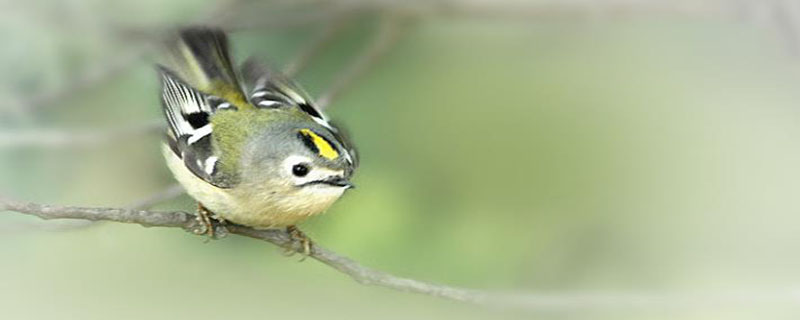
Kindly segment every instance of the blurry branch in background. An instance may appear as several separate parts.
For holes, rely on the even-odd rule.
[[[641,0],[637,1],[625,0],[571,1],[551,1],[537,2],[469,1],[451,0],[451,1],[430,2],[435,4],[432,11],[440,15],[485,18],[518,19],[528,20],[537,19],[579,19],[590,20],[594,18],[615,18],[638,17],[649,15],[656,15],[690,17],[702,17],[725,16],[729,14],[734,1],[724,0],[708,1],[686,0],[673,0],[669,1],[653,0]]]
[[[771,7],[774,24],[776,25],[777,32],[783,39],[783,41],[787,50],[792,56],[797,57],[800,53],[800,4],[793,0],[775,0]]]
[[[733,18],[744,15],[746,20],[758,20],[760,24],[769,23],[770,27],[785,37],[791,50],[800,51],[800,5],[789,0],[745,1],[721,0],[699,3],[695,1],[645,1],[611,0],[591,2],[559,3],[541,3],[473,1],[349,1],[338,3],[316,4],[315,8],[288,14],[275,14],[257,19],[239,17],[240,13],[254,10],[247,7],[248,2],[241,0],[227,0],[218,2],[192,24],[216,24],[232,31],[251,29],[276,30],[349,17],[358,12],[387,12],[419,17],[436,16],[452,16],[478,18],[520,19],[530,21],[539,21],[543,19],[562,19],[566,18],[592,20],[607,18],[639,17],[647,15],[667,15],[702,18]],[[73,76],[66,86],[52,91],[42,92],[25,100],[31,111],[56,104],[55,102],[78,91],[92,87],[118,75],[137,62],[166,34],[168,30],[149,30],[135,33],[147,40],[136,48],[125,52],[103,64],[91,66],[81,74]],[[294,65],[289,65],[289,73],[296,72]],[[325,106],[327,102],[324,95],[320,102]],[[746,17],[754,14],[758,16]]]
[[[24,131],[10,131],[4,132],[0,131],[0,149],[5,148],[34,147],[56,148],[65,147],[80,147],[89,146],[106,143],[117,142],[122,138],[144,134],[159,132],[163,130],[166,126],[163,120],[159,119],[132,125],[127,127],[103,130],[86,130],[82,131],[74,130],[36,129],[28,129]]]
[[[289,63],[284,67],[283,71],[286,76],[293,77],[296,75],[308,66],[313,58],[317,55],[340,34],[342,30],[348,21],[348,16],[342,16],[325,26],[323,26],[321,31],[305,46],[301,49]]]
[[[120,54],[104,62],[100,62],[100,64],[89,66],[83,73],[70,77],[72,79],[64,86],[51,91],[42,92],[27,99],[27,104],[30,112],[34,112],[38,109],[60,105],[58,101],[68,97],[79,93],[83,90],[92,88],[98,84],[109,81],[113,78],[121,74],[140,61],[149,53],[156,48],[155,44],[160,40],[160,37],[155,37],[141,43],[133,47],[133,50],[121,50]],[[202,17],[196,20],[196,23],[214,23],[218,21],[219,17],[219,12],[224,12],[230,10],[234,10],[236,5],[240,3],[240,0],[225,0],[218,2],[209,8],[207,12],[201,15]]]
[[[592,309],[627,309],[676,311],[726,307],[747,308],[757,305],[797,305],[800,301],[800,290],[790,290],[756,293],[751,291],[712,294],[646,293],[610,293],[606,292],[588,293],[492,293],[437,284],[397,276],[367,267],[318,245],[314,243],[309,256],[349,276],[360,284],[378,286],[400,291],[416,293],[458,301],[505,309],[510,308],[529,311]],[[92,221],[108,221],[137,224],[147,227],[160,227],[179,228],[193,233],[201,227],[193,214],[179,211],[148,211],[136,209],[61,206],[23,202],[0,197],[0,211],[11,211],[36,216],[43,219],[78,219]],[[238,225],[228,224],[224,230],[218,226],[218,234],[231,233],[265,241],[280,247],[300,252],[303,248],[285,230],[258,230]]]
[[[259,16],[250,18],[244,17],[238,17],[220,24],[226,31],[257,30],[278,30],[323,22],[329,23],[364,11],[365,5],[330,5],[326,6],[318,5],[311,8],[302,9],[298,12],[286,14],[282,13],[269,17]],[[269,8],[245,8],[246,11],[259,12],[270,11]],[[297,2],[302,5],[302,0]]]
[[[398,16],[409,18],[422,18],[432,16],[452,16],[478,18],[520,19],[533,22],[545,19],[583,18],[588,21],[611,18],[638,17],[649,15],[666,15],[702,18],[740,19],[781,35],[784,39],[788,51],[795,55],[800,54],[800,4],[787,0],[745,1],[721,0],[698,3],[694,1],[645,1],[611,0],[593,2],[559,3],[518,3],[455,1],[348,1],[341,3],[311,3],[313,7],[296,12],[275,14],[257,19],[241,17],[242,13],[259,11],[250,7],[254,3],[244,0],[223,0],[216,3],[192,23],[220,25],[229,30],[259,29],[272,30],[323,22],[322,32],[286,66],[287,74],[293,74],[302,70],[317,53],[336,36],[344,21],[357,17],[355,13],[388,15],[373,40],[317,101],[322,110],[345,89],[358,79],[397,38]],[[22,105],[16,112],[33,112],[40,108],[59,105],[58,101],[77,94],[98,84],[108,81],[142,60],[169,31],[161,29],[143,32],[144,42],[105,63],[91,66],[83,73],[72,77],[66,86],[50,91],[43,92],[23,100]],[[101,133],[51,131],[32,133],[0,132],[0,148],[28,144],[36,146],[58,146],[70,144],[67,140],[74,135],[77,145],[87,145],[97,141],[102,142]]]
[[[350,86],[361,76],[397,41],[403,18],[395,14],[390,14],[381,20],[380,25],[376,33],[371,40],[362,50],[349,66],[335,78],[335,82],[331,84],[328,88],[316,101],[318,108],[324,109],[346,89]]]
[[[74,76],[63,86],[54,90],[44,91],[26,99],[26,104],[29,112],[35,112],[39,109],[46,107],[56,106],[61,104],[59,101],[80,92],[91,88],[98,84],[102,83],[122,74],[131,66],[140,61],[144,55],[152,49],[152,44],[143,44],[135,50],[123,52],[103,63],[90,66],[82,73]]]
[[[122,50],[118,55],[96,65],[91,65],[79,74],[71,76],[67,84],[54,90],[44,91],[25,99],[23,103],[27,112],[34,112],[42,108],[53,107],[59,105],[58,101],[73,96],[104,82],[109,81],[143,60],[150,53],[157,48],[157,44],[164,39],[164,36],[170,34],[169,28],[142,32],[120,31],[120,36],[138,40],[139,44],[134,46],[132,50]],[[236,14],[245,10],[246,0],[222,0],[209,7],[198,19],[194,19],[191,24],[206,25],[218,25],[232,31],[252,28],[275,30],[305,25],[338,18],[353,12],[354,8],[342,8],[337,10],[304,12],[292,14],[277,14],[273,17],[262,17],[251,24],[241,24]]]

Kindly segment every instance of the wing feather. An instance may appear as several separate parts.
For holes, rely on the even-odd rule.
[[[231,179],[231,174],[226,174],[217,169],[219,156],[215,150],[212,139],[213,127],[209,119],[218,109],[230,107],[229,103],[222,99],[205,94],[189,86],[165,68],[159,67],[162,83],[162,106],[169,124],[167,137],[171,150],[183,160],[187,168],[198,177],[218,187],[229,188],[235,184],[235,179]]]

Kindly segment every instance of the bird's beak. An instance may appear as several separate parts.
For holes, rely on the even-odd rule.
[[[356,187],[350,182],[350,181],[343,177],[339,176],[331,176],[323,181],[323,182],[332,186],[342,187],[346,189],[352,189]]]

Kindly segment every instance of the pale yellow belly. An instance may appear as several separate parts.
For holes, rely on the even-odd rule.
[[[215,214],[231,222],[259,229],[278,228],[297,224],[314,215],[321,213],[333,204],[343,191],[331,190],[329,195],[320,198],[319,191],[312,195],[300,193],[291,197],[282,197],[256,187],[223,189],[214,186],[199,178],[186,168],[182,160],[173,153],[168,146],[164,145],[162,149],[169,168],[177,180],[186,190],[189,195]]]

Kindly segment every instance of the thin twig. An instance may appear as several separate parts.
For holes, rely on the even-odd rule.
[[[386,18],[382,19],[378,30],[370,42],[364,48],[361,52],[353,61],[329,87],[316,101],[317,108],[324,109],[346,89],[350,86],[372,66],[397,40],[402,18],[394,14],[389,14]]]

